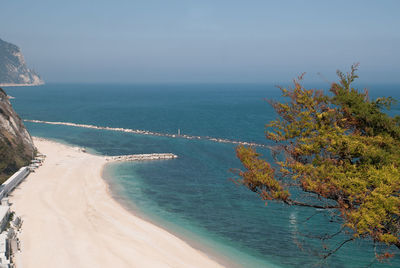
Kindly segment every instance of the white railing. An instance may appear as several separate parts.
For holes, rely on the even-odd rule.
[[[30,171],[28,167],[22,167],[20,170],[15,173],[8,179],[2,184],[0,186],[0,199],[1,199],[6,196],[30,173]]]

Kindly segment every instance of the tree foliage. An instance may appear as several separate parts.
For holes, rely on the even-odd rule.
[[[343,227],[351,235],[349,241],[359,238],[370,238],[378,244],[400,247],[400,118],[387,115],[384,109],[389,109],[394,102],[391,97],[370,100],[367,90],[362,92],[351,86],[356,78],[357,65],[353,65],[350,73],[345,74],[338,71],[339,82],[331,85],[330,92],[325,94],[322,91],[304,88],[301,83],[302,77],[294,81],[294,88],[281,88],[282,94],[288,102],[270,102],[280,118],[266,125],[266,138],[276,144],[273,148],[274,162],[267,162],[251,147],[238,146],[236,152],[245,169],[244,171],[237,171],[240,177],[238,181],[260,195],[262,199],[280,201],[286,204],[336,210],[342,219]],[[298,194],[300,192],[306,194],[307,198]]]

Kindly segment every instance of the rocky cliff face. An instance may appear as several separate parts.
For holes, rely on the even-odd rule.
[[[20,118],[13,109],[6,93],[0,88],[0,183],[1,183],[21,167],[29,163],[36,150],[31,137],[22,122]]]
[[[17,46],[10,43],[4,41],[0,39],[0,85],[6,86],[17,85],[38,85],[43,84],[43,80],[32,70],[27,67],[23,56],[20,50]]]

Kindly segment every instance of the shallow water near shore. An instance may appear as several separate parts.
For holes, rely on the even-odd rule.
[[[141,153],[170,152],[178,155],[179,159],[156,161],[119,163],[108,165],[105,171],[105,175],[117,200],[126,204],[146,218],[167,229],[207,252],[217,252],[215,256],[244,267],[365,267],[373,262],[372,267],[385,267],[389,264],[374,263],[374,254],[371,241],[360,241],[346,245],[336,254],[325,261],[321,261],[322,242],[314,236],[334,232],[340,228],[340,223],[329,223],[329,214],[319,213],[306,222],[307,218],[315,214],[316,210],[305,208],[292,208],[271,202],[266,206],[255,194],[229,180],[234,175],[228,170],[241,167],[235,156],[235,145],[217,143],[206,140],[189,140],[177,138],[145,136],[136,134],[73,127],[38,124],[26,122],[31,135],[60,140],[69,144],[85,147],[99,154],[114,155]],[[263,98],[279,98],[279,90],[270,85],[47,85],[33,88],[6,88],[7,93],[17,98],[11,101],[22,119],[69,122],[102,126],[131,128],[170,133],[176,133],[178,129],[187,134],[264,143],[264,124],[276,116]],[[390,95],[400,99],[400,93],[397,86],[372,86],[370,95]],[[332,248],[343,240],[344,236],[335,238],[328,246]],[[393,267],[400,266],[400,260],[398,256],[390,261]],[[271,156],[266,149],[258,149],[267,159]],[[400,114],[398,105],[390,113]]]
[[[224,266],[233,268],[248,267],[281,267],[264,261],[260,255],[258,258],[251,255],[251,252],[246,252],[246,249],[239,249],[231,245],[230,241],[211,234],[201,226],[189,221],[183,217],[168,214],[167,212],[153,204],[145,204],[148,201],[141,191],[142,185],[141,179],[132,179],[132,174],[130,169],[124,163],[111,163],[107,164],[103,172],[103,177],[109,184],[111,193],[114,199],[131,212],[145,220],[167,230],[171,233],[187,242],[193,247],[205,253],[211,258]],[[122,182],[127,177],[125,172],[129,172],[129,188],[126,184]],[[133,203],[130,197],[133,193],[137,197]]]

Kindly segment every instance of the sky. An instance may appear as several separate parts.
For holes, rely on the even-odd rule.
[[[360,62],[360,81],[371,83],[400,83],[400,0],[334,0],[241,0],[116,0],[112,1],[98,0],[0,0],[0,38],[20,46],[29,66],[34,68],[47,82],[71,83],[277,83],[289,81],[305,71],[306,80],[320,82],[325,80],[334,81],[336,69],[347,71],[352,63]]]

